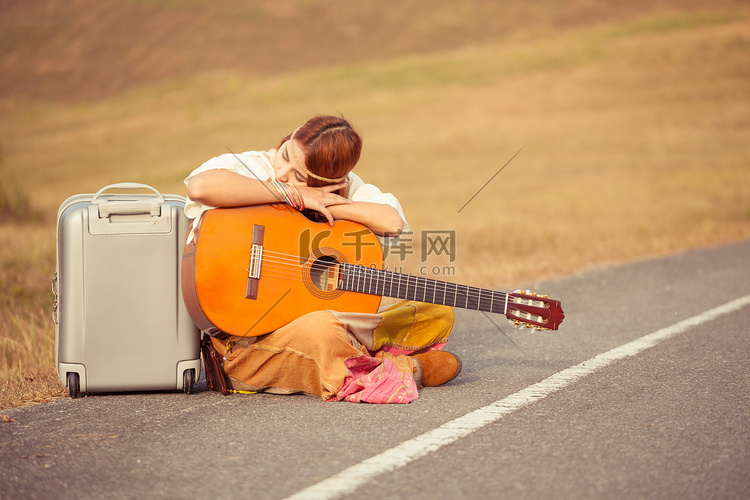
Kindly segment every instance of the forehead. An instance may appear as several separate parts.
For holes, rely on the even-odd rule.
[[[288,140],[283,144],[289,149],[294,146],[294,150],[297,156],[302,160],[306,155],[305,151],[304,151],[299,142],[300,141],[294,140]]]

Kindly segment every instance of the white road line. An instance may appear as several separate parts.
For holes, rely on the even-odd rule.
[[[411,462],[461,438],[521,408],[539,400],[614,362],[633,356],[665,340],[687,331],[693,327],[712,321],[718,317],[738,310],[750,304],[750,294],[649,334],[576,365],[572,366],[518,392],[449,422],[437,428],[363,461],[340,472],[291,496],[287,500],[332,499],[349,493],[381,474],[395,470]]]

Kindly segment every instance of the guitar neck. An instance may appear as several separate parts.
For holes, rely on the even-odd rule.
[[[463,285],[406,274],[399,273],[357,265],[342,263],[340,267],[339,288],[348,291],[450,306],[454,307],[502,314],[506,314],[508,309],[508,294],[504,292],[485,289]]]

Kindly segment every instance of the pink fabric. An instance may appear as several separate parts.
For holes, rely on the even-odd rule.
[[[332,400],[380,404],[389,403],[408,403],[419,398],[417,385],[414,380],[411,359],[405,364],[403,359],[397,361],[393,356],[386,353],[379,353],[376,358],[364,355],[345,361],[349,371],[342,387]]]

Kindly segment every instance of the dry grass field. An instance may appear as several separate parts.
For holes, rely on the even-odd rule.
[[[108,2],[77,0],[67,3],[36,1],[0,3],[0,231],[0,409],[61,396],[63,390],[56,380],[50,286],[55,264],[55,227],[57,208],[68,196],[122,181],[146,182],[165,192],[184,193],[182,178],[206,159],[228,151],[269,148],[313,113],[344,113],[364,135],[365,147],[357,172],[366,179],[398,195],[412,226],[411,255],[390,255],[386,263],[390,268],[492,288],[511,288],[588,268],[750,238],[750,3],[743,1],[674,0],[621,3],[586,0],[525,2],[373,1],[206,2],[169,0]],[[455,231],[455,260],[435,254],[423,262],[419,236],[432,230]]]

